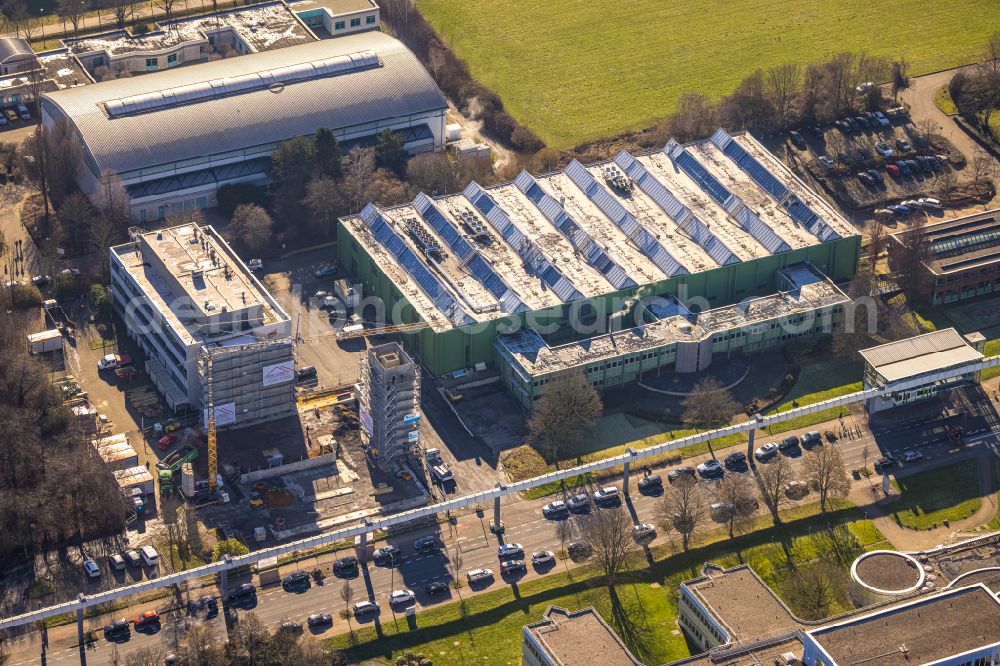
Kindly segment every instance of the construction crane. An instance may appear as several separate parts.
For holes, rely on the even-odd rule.
[[[218,471],[217,454],[217,438],[212,374],[213,362],[211,353],[207,347],[204,349],[206,368],[205,378],[206,388],[206,408],[207,414],[206,421],[208,465],[208,483],[212,492],[217,491],[217,475]]]
[[[417,323],[390,325],[371,328],[365,328],[344,332],[343,330],[333,333],[314,336],[300,340],[299,343],[310,343],[334,338],[338,340],[347,340],[382,335],[387,335],[401,333],[411,333],[421,330],[430,326],[429,322],[415,322]]]

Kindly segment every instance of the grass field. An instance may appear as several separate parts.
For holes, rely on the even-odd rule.
[[[892,482],[893,487],[900,491],[900,497],[892,505],[892,515],[900,526],[916,530],[932,529],[942,524],[944,520],[957,521],[973,515],[982,506],[976,462],[963,462],[901,478]]]
[[[768,413],[780,413],[796,407],[813,404],[861,390],[863,383],[856,381],[861,372],[860,365],[844,362],[841,358],[832,357],[825,360],[805,364],[802,368],[798,380],[784,401]],[[805,427],[837,418],[850,412],[849,406],[843,406],[800,416],[768,427],[769,434],[776,434]]]
[[[516,666],[521,663],[521,626],[539,620],[549,604],[576,610],[593,605],[643,663],[667,663],[689,655],[684,637],[676,630],[678,583],[698,575],[702,561],[714,561],[729,567],[747,561],[779,594],[788,589],[791,572],[820,558],[835,558],[845,570],[862,551],[887,547],[884,538],[871,522],[863,519],[859,510],[845,503],[820,516],[816,505],[803,506],[785,514],[786,522],[779,528],[770,527],[744,535],[729,543],[721,529],[710,533],[687,554],[673,555],[654,549],[655,562],[649,567],[643,560],[617,587],[618,604],[613,604],[606,587],[593,569],[563,570],[517,586],[516,591],[506,586],[484,594],[423,611],[410,620],[401,617],[395,623],[388,612],[382,612],[382,637],[370,625],[350,635],[339,635],[326,642],[335,648],[345,649],[351,663],[372,659],[386,663],[405,650],[424,653],[437,666],[483,664]],[[832,613],[849,609],[835,603],[831,609]]]
[[[957,107],[951,97],[948,85],[943,85],[935,91],[934,100],[938,108],[944,113],[950,115],[954,115],[958,113]]]
[[[613,4],[583,0],[493,0],[485,3],[468,0],[416,0],[419,8],[439,34],[469,63],[473,75],[500,95],[511,113],[557,149],[643,127],[671,113],[682,93],[695,90],[717,98],[732,91],[745,75],[791,61],[810,64],[839,51],[869,51],[892,58],[906,57],[913,75],[973,61],[990,33],[1000,28],[1000,16],[994,3],[981,0],[832,0],[780,0],[774,3],[757,0],[638,0]]]

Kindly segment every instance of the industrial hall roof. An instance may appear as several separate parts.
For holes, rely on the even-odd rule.
[[[100,171],[109,168],[121,175],[131,171],[188,160],[205,160],[211,156],[311,134],[319,127],[338,129],[447,108],[446,100],[426,70],[403,44],[382,32],[372,31],[325,40],[59,91],[43,95],[74,123]]]
[[[35,56],[34,52],[26,40],[20,38],[7,36],[9,37],[0,37],[0,63],[4,63],[16,56],[30,55]]]
[[[954,328],[948,328],[862,350],[860,354],[873,369],[887,381],[891,382],[945,369],[981,360],[983,355],[967,343]]]

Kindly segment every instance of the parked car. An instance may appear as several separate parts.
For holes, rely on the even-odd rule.
[[[807,150],[807,145],[805,141],[800,132],[793,130],[789,132],[789,137],[792,143],[797,147],[802,150]]]
[[[17,105],[16,110],[21,119],[26,121],[31,119],[32,117],[28,108],[25,104],[22,103]]]
[[[922,452],[917,450],[910,450],[912,451],[907,451],[902,454],[901,459],[902,463],[908,463],[915,462],[923,458],[924,456]]]
[[[929,161],[927,157],[922,156],[918,156],[914,158],[918,166],[923,172],[927,173],[931,173],[932,169]]]
[[[124,559],[121,554],[115,553],[109,557],[109,562],[113,569],[120,571],[124,570],[126,567],[126,563]]]
[[[856,87],[856,92],[859,94],[864,94],[868,92],[875,84],[869,81],[870,82],[865,82],[861,84]]]
[[[392,591],[389,595],[389,603],[392,605],[396,605],[408,603],[415,601],[415,594],[410,590],[405,588]]]
[[[422,537],[415,540],[413,545],[416,552],[426,552],[438,550],[440,549],[441,545],[440,541],[434,535],[430,535]]]
[[[696,476],[696,472],[694,468],[690,467],[681,467],[670,471],[667,475],[668,481],[673,484],[678,479],[682,477],[689,477],[695,480]]]
[[[709,512],[712,518],[718,521],[723,521],[727,520],[735,508],[733,504],[728,502],[714,502],[709,505]]]
[[[517,543],[502,544],[497,550],[498,559],[505,560],[519,557],[524,555],[523,545]]]
[[[501,562],[500,568],[502,576],[527,570],[524,561],[520,559],[512,559]]]
[[[15,110],[11,108],[6,108],[2,111],[4,115],[8,121],[13,122],[17,121],[19,117]]]
[[[884,178],[880,171],[874,168],[868,170],[867,173],[878,183],[884,183]]]
[[[904,160],[898,160],[895,165],[903,175],[909,177],[912,173],[910,168]]]
[[[647,543],[655,539],[656,535],[656,528],[651,524],[645,523],[641,523],[633,526],[633,537],[636,542],[640,544]]]
[[[282,586],[287,589],[310,585],[309,584],[310,578],[308,572],[299,570],[288,574],[282,578]]]
[[[718,476],[724,473],[723,466],[721,462],[715,459],[711,459],[699,464],[696,469],[699,475],[705,478]]]
[[[323,613],[325,614],[313,614],[307,617],[307,625],[311,628],[325,626],[333,624],[333,616],[330,614]]]
[[[784,492],[789,498],[796,499],[803,497],[808,494],[808,484],[802,481],[795,480],[787,483],[784,487]]]
[[[867,172],[863,171],[855,174],[859,181],[866,185],[874,185],[874,180]]]
[[[849,133],[851,130],[850,125],[846,121],[842,120],[837,120],[832,124],[844,133]]]
[[[247,261],[247,268],[251,271],[257,271],[263,269],[263,263],[261,259],[257,258],[252,258]]]
[[[613,486],[606,486],[597,490],[594,494],[594,500],[596,504],[612,504],[619,501],[619,492],[617,487]]]
[[[886,170],[892,175],[897,177],[901,175],[901,170],[897,164],[891,163],[886,165]]]
[[[168,450],[172,446],[176,443],[177,439],[177,435],[172,432],[171,433],[167,433],[163,436],[159,438],[157,445],[159,450],[164,451]]]
[[[900,216],[906,216],[910,214],[913,210],[908,206],[901,204],[897,204],[888,206],[888,210],[892,211],[895,215]]]
[[[228,591],[228,600],[231,602],[243,600],[256,595],[256,587],[251,583],[244,583]]]
[[[132,623],[136,629],[152,626],[156,625],[160,623],[160,618],[156,610],[150,610],[142,613],[134,618],[133,618]]]
[[[874,114],[875,117],[881,127],[887,127],[891,125],[891,121],[889,119],[885,114],[880,111],[875,111]]]
[[[857,125],[861,130],[869,129],[870,125],[868,119],[862,116],[858,116],[853,119]]]
[[[0,127],[4,127],[8,125],[9,123],[6,117],[2,114],[0,114]]]
[[[794,449],[800,446],[800,441],[798,436],[792,435],[781,440],[778,445],[778,449],[781,451],[789,451]]]
[[[358,566],[358,559],[354,556],[346,556],[335,561],[333,569],[335,573],[346,573],[356,571]]]
[[[494,576],[493,570],[486,568],[477,568],[467,572],[467,579],[470,584],[481,582],[492,579]]]
[[[824,140],[825,136],[825,131],[823,127],[819,125],[809,128],[809,130],[813,135],[816,138],[820,140]]]
[[[888,454],[878,459],[874,464],[875,471],[879,473],[884,473],[890,469],[899,465],[899,461],[892,454]]]
[[[801,439],[802,445],[809,447],[822,443],[822,437],[819,431],[809,431],[804,433]]]
[[[895,142],[896,147],[902,152],[909,152],[913,149],[911,144],[907,140],[903,139],[897,139]]]
[[[104,626],[104,635],[107,640],[112,640],[116,638],[120,638],[131,634],[130,623],[124,619],[118,619]]]
[[[375,562],[392,561],[401,556],[401,551],[399,547],[394,545],[390,545],[376,549],[373,554],[373,559]]]
[[[303,381],[316,378],[317,376],[317,371],[315,367],[310,365],[300,367],[295,369],[296,381]]]
[[[747,462],[747,455],[741,451],[736,451],[726,456],[724,460],[724,464],[727,469],[740,469],[746,466]]]
[[[880,141],[875,143],[875,149],[878,154],[883,157],[889,157],[893,156],[894,152],[888,145]]]
[[[356,617],[379,612],[379,608],[377,604],[369,600],[368,600],[358,602],[353,605],[353,612]]]
[[[543,506],[542,509],[543,516],[547,517],[547,518],[564,516],[568,514],[569,510],[565,502],[561,500],[557,500],[549,503]]]
[[[85,574],[90,578],[99,578],[102,574],[99,565],[92,559],[84,559],[83,566]]]
[[[835,162],[831,158],[827,156],[821,156],[817,159],[823,166],[831,170],[836,168]]]
[[[778,451],[778,445],[774,443],[766,443],[755,450],[754,455],[757,460],[761,462],[765,462],[773,457]]]
[[[578,493],[570,498],[567,502],[568,510],[575,512],[581,512],[590,509],[590,501],[589,496],[585,493]]]
[[[434,581],[425,586],[425,592],[429,595],[433,596],[447,592],[449,586],[445,583],[440,581]]]
[[[870,151],[866,148],[862,147],[858,147],[857,152],[861,160],[865,161],[870,160],[874,157]]]
[[[126,561],[129,566],[135,568],[141,566],[141,559],[137,551],[133,550],[129,550],[124,553],[124,557]]]
[[[567,551],[571,559],[587,558],[591,554],[592,548],[589,543],[582,541],[575,542],[571,542],[567,547]]]
[[[551,563],[555,563],[555,555],[552,551],[544,550],[533,553],[531,560],[533,565],[536,566],[546,565]]]
[[[190,601],[188,605],[189,613],[193,614],[206,609],[210,614],[217,610],[217,601],[214,594],[209,594]]]
[[[638,490],[642,493],[653,493],[657,492],[661,489],[663,484],[662,479],[659,475],[651,474],[641,478],[637,484]]]
[[[31,282],[34,286],[39,287],[43,286],[49,283],[51,279],[49,275],[42,274],[31,277]]]
[[[331,264],[327,264],[320,267],[314,273],[314,278],[320,279],[336,275],[337,271],[337,267]]]

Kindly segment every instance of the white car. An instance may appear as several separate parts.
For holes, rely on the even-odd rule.
[[[617,499],[620,494],[616,486],[607,486],[601,488],[594,493],[594,500],[596,503],[607,502]]]
[[[552,551],[544,550],[533,554],[531,560],[533,565],[537,566],[555,562],[555,555]]]
[[[113,370],[119,366],[119,357],[115,354],[108,354],[98,361],[97,365],[98,371]]]
[[[99,567],[95,561],[89,558],[84,561],[83,566],[85,572],[88,577],[93,578],[97,578],[101,577],[101,571]]]
[[[510,543],[508,544],[504,544],[498,548],[497,555],[499,559],[503,560],[515,558],[520,556],[524,553],[522,545],[517,543]]]
[[[494,576],[493,570],[486,568],[482,568],[480,569],[474,569],[467,572],[467,579],[470,584],[492,579]]]
[[[401,589],[392,591],[389,596],[389,603],[395,605],[409,603],[415,600],[415,595],[410,589]]]
[[[901,461],[905,463],[915,462],[923,458],[924,456],[922,452],[914,450],[905,452],[900,456]]]
[[[247,263],[247,268],[251,271],[263,270],[263,263],[261,259],[257,258],[255,259],[250,259]]]
[[[643,523],[633,526],[633,538],[638,543],[643,543],[654,540],[656,536],[656,531],[654,525]]]
[[[943,206],[940,201],[934,198],[922,197],[917,200],[922,207],[932,209],[939,209]]]
[[[372,613],[378,612],[379,608],[377,604],[371,601],[362,601],[354,604],[353,609],[355,617]]]
[[[337,270],[336,266],[332,265],[325,265],[318,268],[314,273],[315,278],[323,278],[332,276],[336,274]]]
[[[712,459],[700,464],[696,467],[697,472],[703,477],[715,475],[719,474],[723,472],[723,466],[721,462],[715,459]]]
[[[777,444],[773,443],[766,443],[755,450],[754,455],[757,460],[762,462],[774,456],[778,450]]]
[[[865,82],[856,87],[856,92],[859,94],[865,94],[869,90],[875,85],[874,83],[869,81],[870,82]]]
[[[557,500],[543,506],[542,511],[544,516],[557,515],[561,515],[568,512],[568,508],[565,502],[561,500]]]

